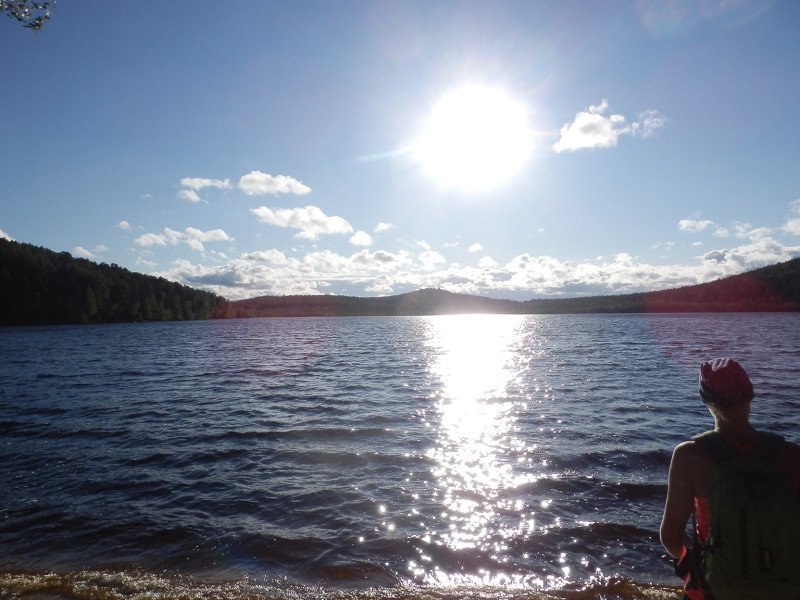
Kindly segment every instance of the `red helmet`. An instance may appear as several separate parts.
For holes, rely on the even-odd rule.
[[[718,358],[700,365],[699,392],[704,402],[719,405],[727,405],[748,402],[754,398],[753,386],[747,374],[741,365],[732,359],[728,358]]]

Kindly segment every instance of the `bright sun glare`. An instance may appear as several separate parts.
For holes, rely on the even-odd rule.
[[[491,189],[504,183],[519,171],[529,156],[532,148],[532,138],[525,107],[500,89],[470,83],[446,95],[436,103],[413,149],[415,159],[440,185],[470,191]]]

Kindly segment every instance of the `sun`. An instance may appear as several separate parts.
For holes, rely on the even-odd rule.
[[[435,105],[412,149],[415,161],[441,186],[469,191],[480,191],[497,187],[505,183],[522,168],[532,150],[532,137],[528,121],[528,110],[502,89],[469,83],[441,97]]]

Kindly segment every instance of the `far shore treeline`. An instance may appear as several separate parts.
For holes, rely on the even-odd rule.
[[[521,314],[741,312],[791,312],[800,310],[800,258],[707,283],[662,291],[617,295],[519,301],[493,299],[430,289],[387,297],[371,298],[327,295],[269,296],[230,302],[215,294],[156,277],[132,272],[117,265],[99,264],[63,252],[59,253],[29,244],[0,239],[0,325],[27,325],[194,320],[201,319],[306,316],[403,316],[476,313]]]

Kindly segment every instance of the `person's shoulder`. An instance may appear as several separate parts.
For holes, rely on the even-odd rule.
[[[670,483],[680,489],[685,489],[688,497],[705,497],[708,483],[715,467],[715,462],[706,449],[693,439],[677,445],[674,451],[670,468]]]
[[[683,442],[677,445],[674,451],[674,455],[689,456],[697,456],[705,453],[704,448],[693,437],[693,439]]]
[[[673,453],[673,462],[682,463],[689,465],[698,462],[707,462],[710,458],[706,449],[694,439],[680,443],[676,446]]]

